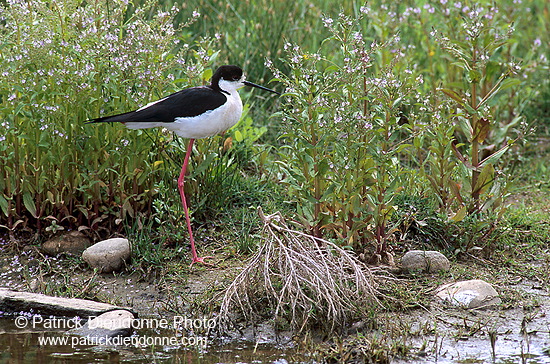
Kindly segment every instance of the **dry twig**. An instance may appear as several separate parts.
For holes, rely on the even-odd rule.
[[[354,317],[362,313],[378,302],[374,278],[369,269],[351,253],[328,241],[288,228],[280,213],[265,216],[259,207],[258,212],[264,224],[262,246],[249,263],[225,291],[220,310],[220,325],[222,329],[226,328],[233,314],[239,315],[249,322],[255,322],[261,316],[273,317],[277,321],[281,319],[288,320],[292,329],[301,331],[308,325],[319,325],[330,330],[344,327]]]

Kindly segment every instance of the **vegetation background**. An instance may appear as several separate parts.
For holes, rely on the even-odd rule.
[[[225,134],[198,142],[194,151],[188,189],[198,238],[233,255],[249,254],[258,243],[257,205],[270,212],[279,210],[313,234],[353,248],[365,260],[376,263],[391,260],[391,252],[411,246],[443,249],[452,255],[463,254],[490,257],[497,251],[515,250],[513,257],[548,241],[548,153],[548,130],[550,126],[550,8],[546,0],[464,1],[314,1],[184,1],[75,1],[9,0],[0,2],[0,233],[40,241],[61,230],[79,229],[98,239],[118,234],[131,235],[143,259],[134,263],[146,267],[176,256],[186,259],[185,252],[155,249],[156,244],[187,244],[175,178],[183,158],[184,142],[163,130],[129,131],[119,125],[85,125],[87,119],[134,109],[184,87],[207,83],[215,67],[228,63],[242,65],[250,80],[285,92],[281,98],[245,90],[240,91],[247,109],[240,123]]]

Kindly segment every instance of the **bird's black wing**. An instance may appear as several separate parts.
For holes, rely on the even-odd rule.
[[[203,86],[185,89],[170,95],[141,109],[121,114],[93,119],[88,123],[109,122],[165,122],[167,123],[174,122],[177,117],[192,117],[197,116],[209,110],[215,109],[222,105],[226,102],[227,98],[222,92],[214,90],[208,86]]]

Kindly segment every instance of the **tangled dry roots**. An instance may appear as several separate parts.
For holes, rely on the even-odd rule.
[[[301,331],[308,326],[325,328],[332,331],[346,327],[350,320],[378,303],[374,277],[368,267],[362,263],[351,253],[330,242],[295,230],[289,229],[280,213],[265,216],[259,207],[258,212],[264,224],[262,246],[239,275],[225,291],[220,310],[219,321],[221,330],[227,329],[233,318],[242,318],[251,324],[266,316],[290,324],[291,329]]]

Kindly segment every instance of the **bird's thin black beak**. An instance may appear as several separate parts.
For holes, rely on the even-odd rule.
[[[247,86],[255,87],[263,90],[271,92],[276,94],[280,95],[282,94],[278,92],[260,85],[258,85],[248,81],[243,81],[243,83]]]

